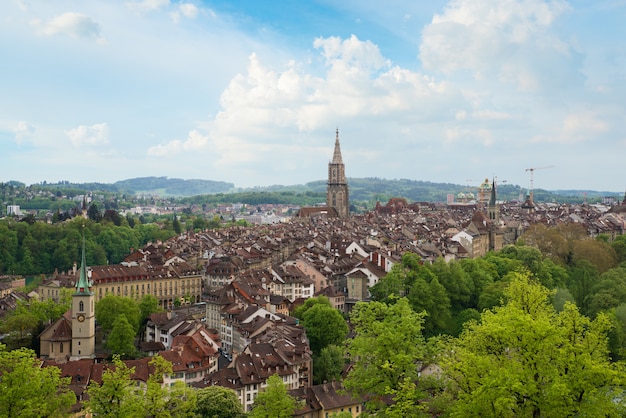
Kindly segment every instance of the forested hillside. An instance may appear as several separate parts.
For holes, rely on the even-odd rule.
[[[218,181],[193,179],[187,180],[162,177],[145,177],[119,181],[112,184],[96,183],[71,183],[67,182],[51,183],[44,182],[29,186],[13,181],[0,184],[0,192],[7,203],[11,202],[9,190],[16,191],[27,189],[32,191],[45,190],[58,196],[65,195],[73,196],[88,193],[118,194],[118,195],[143,197],[156,196],[163,198],[196,198],[187,200],[195,203],[234,202],[254,204],[277,203],[301,205],[324,202],[327,184],[325,179],[297,185],[277,185],[248,188],[237,188],[233,183]],[[467,184],[463,185],[403,179],[361,178],[349,178],[350,198],[352,202],[385,202],[394,197],[403,197],[410,201],[435,202],[446,202],[449,194],[456,196],[460,193],[472,193],[477,195],[479,184]],[[609,195],[621,200],[624,196],[614,192],[582,190],[549,191],[540,189],[534,189],[535,202],[580,203],[586,200],[592,204]],[[503,183],[497,185],[498,197],[499,201],[524,200],[528,193],[528,189],[515,185]],[[307,201],[301,197],[313,197]]]

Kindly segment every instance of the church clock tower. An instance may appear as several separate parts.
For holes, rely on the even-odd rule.
[[[77,360],[85,358],[93,358],[95,354],[95,296],[91,289],[91,282],[86,268],[85,247],[85,240],[83,231],[82,259],[79,274],[79,278],[76,284],[76,290],[72,297],[72,336],[71,355],[70,360]]]
[[[338,128],[336,134],[336,139],[332,161],[328,165],[327,201],[327,206],[335,208],[339,217],[345,217],[349,216],[349,193],[348,186],[345,175],[345,167],[342,159],[339,140]]]

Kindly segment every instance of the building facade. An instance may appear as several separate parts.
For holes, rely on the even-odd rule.
[[[328,166],[327,200],[327,207],[335,208],[339,217],[349,217],[349,191],[345,173],[345,166],[343,162],[340,148],[338,128],[337,130],[334,151],[332,160]]]

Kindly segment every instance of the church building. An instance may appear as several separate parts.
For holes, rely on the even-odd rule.
[[[345,174],[345,166],[343,162],[341,152],[339,140],[339,132],[337,128],[333,158],[328,167],[327,200],[327,206],[335,208],[339,217],[345,217],[349,216],[349,192]]]
[[[332,159],[328,166],[328,175],[326,199],[326,206],[306,207],[301,208],[298,217],[305,217],[322,216],[343,218],[349,216],[350,207],[349,202],[349,189],[345,174],[345,166],[342,159],[339,138],[339,132],[337,128],[334,150]]]
[[[47,328],[40,335],[40,343],[41,357],[63,362],[73,360],[95,358],[95,298],[86,265],[84,235],[83,237],[82,260],[74,294],[72,296],[72,307],[62,317]]]

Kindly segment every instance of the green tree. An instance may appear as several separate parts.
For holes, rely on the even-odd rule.
[[[600,312],[610,310],[626,302],[626,267],[619,267],[607,271],[599,276],[599,280],[591,287],[591,294],[587,296],[588,304],[588,314],[593,317]]]
[[[451,319],[450,304],[450,300],[445,288],[440,284],[438,279],[435,276],[428,284],[424,279],[419,278],[414,282],[408,295],[408,300],[410,301],[412,309],[417,312],[424,312],[427,314],[424,321],[423,332],[425,336],[432,336],[441,333],[450,331],[449,327],[449,323]]]
[[[162,357],[157,355],[150,361],[150,365],[154,368],[154,372],[149,376],[145,393],[139,397],[138,401],[142,401],[144,410],[144,416],[156,418],[187,417],[192,417],[196,408],[196,391],[188,387],[182,382],[176,382],[172,387],[163,386],[163,379],[165,375],[172,373],[172,364]]]
[[[342,347],[331,344],[322,349],[319,356],[314,356],[313,363],[313,380],[315,384],[320,384],[325,382],[323,381],[339,381],[345,364],[345,353]]]
[[[313,307],[317,305],[322,305],[328,307],[332,307],[329,299],[325,296],[319,296],[317,297],[307,298],[302,305],[297,306],[296,308],[292,310],[291,315],[296,318],[302,320],[304,316],[304,313]]]
[[[342,343],[348,333],[348,327],[346,321],[338,310],[332,307],[318,304],[303,312],[302,324],[306,330],[310,345],[310,347],[314,354],[319,355],[322,349],[331,344],[337,345]]]
[[[298,405],[297,400],[288,394],[286,385],[283,383],[282,379],[278,374],[274,374],[267,379],[267,386],[263,391],[259,393],[254,401],[252,410],[249,414],[249,418],[291,418]]]
[[[344,382],[346,389],[355,395],[362,398],[368,397],[367,407],[370,412],[384,411],[386,407],[383,397],[399,395],[406,387],[405,382],[418,382],[418,364],[426,360],[427,352],[425,341],[421,331],[425,313],[417,313],[412,310],[406,298],[399,298],[389,305],[381,302],[357,303],[349,317],[356,336],[347,342],[347,352],[353,366]],[[415,396],[421,397],[421,393]]]
[[[621,235],[615,238],[611,245],[611,246],[615,254],[617,262],[620,263],[626,261],[626,235]]]
[[[92,203],[89,207],[87,211],[87,215],[90,220],[94,222],[99,222],[102,218],[102,216],[98,207],[96,203]]]
[[[153,313],[157,313],[163,310],[159,307],[159,302],[157,298],[150,294],[145,294],[141,299],[139,303],[140,315],[140,324],[143,324],[149,317]]]
[[[471,323],[458,339],[447,339],[440,363],[458,398],[450,410],[450,416],[513,417],[566,416],[623,416],[624,385],[626,380],[622,366],[610,363],[607,352],[607,331],[611,324],[606,315],[600,315],[593,321],[581,315],[573,304],[566,304],[562,312],[557,313],[550,302],[550,290],[532,281],[527,274],[517,273],[506,291],[506,305],[482,313],[480,323]]]
[[[211,386],[197,390],[197,399],[196,414],[201,417],[214,418],[241,418],[245,417],[244,411],[235,391],[229,388],[218,386]]]
[[[70,378],[61,378],[61,372],[59,368],[52,366],[43,368],[32,350],[22,349],[6,351],[4,346],[0,345],[0,418],[59,417],[66,416],[76,401],[75,395],[69,388]]]
[[[128,321],[125,315],[119,315],[115,320],[113,327],[106,341],[106,347],[114,354],[120,355],[121,357],[130,358],[134,357],[137,351],[134,343],[135,339],[136,333],[132,325]]]
[[[96,319],[106,335],[112,330],[116,318],[123,315],[136,333],[138,332],[140,323],[139,322],[141,313],[139,305],[135,300],[128,297],[124,297],[111,294],[108,294],[97,302],[95,308],[95,313]]]
[[[134,372],[134,368],[129,368],[118,356],[114,356],[114,365],[105,370],[102,376],[102,384],[92,381],[87,390],[89,398],[85,403],[86,408],[93,413],[93,417],[121,418],[142,416],[142,403],[138,401],[138,390],[131,379],[131,377]]]

